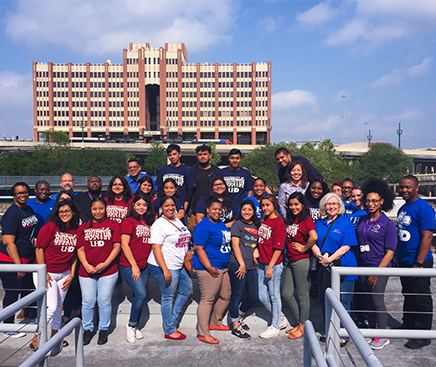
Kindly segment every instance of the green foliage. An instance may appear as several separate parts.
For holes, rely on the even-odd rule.
[[[154,142],[152,144],[150,153],[146,157],[142,166],[143,170],[151,175],[156,175],[158,170],[162,167],[167,164],[167,157],[165,148],[162,144]]]
[[[354,176],[361,182],[370,177],[374,177],[382,179],[389,183],[398,183],[403,176],[411,172],[413,168],[413,162],[412,158],[406,155],[402,150],[387,144],[375,144],[367,151],[353,167]]]
[[[41,133],[41,137],[43,141],[49,144],[65,145],[69,144],[69,137],[67,133],[59,131],[46,131]]]
[[[50,145],[38,146],[33,152],[26,152],[19,150],[13,152],[3,153],[0,156],[0,171],[2,175],[6,175],[13,176],[17,175],[34,176],[45,175],[52,176],[61,175],[65,172],[69,172],[73,175],[82,176],[98,175],[101,176],[111,176],[117,174],[125,175],[127,172],[127,159],[134,157],[129,153],[123,153],[116,150],[85,149],[83,150],[72,150],[68,146]]]
[[[243,158],[241,165],[249,169],[253,175],[265,179],[268,185],[273,191],[277,190],[279,186],[278,171],[279,167],[276,162],[275,157],[275,151],[281,147],[285,147],[293,156],[298,155],[306,157],[312,164],[324,177],[329,185],[337,180],[342,179],[350,175],[350,170],[346,162],[336,153],[333,143],[329,140],[325,140],[316,147],[311,143],[306,143],[299,148],[295,143],[285,144],[267,144],[264,146],[256,148],[250,153]]]
[[[210,147],[211,149],[212,156],[210,160],[210,163],[218,166],[221,162],[221,157],[219,153],[217,152],[216,151],[216,144],[210,141],[206,144],[206,145]]]

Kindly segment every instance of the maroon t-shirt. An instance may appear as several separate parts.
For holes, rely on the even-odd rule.
[[[93,223],[91,228],[89,222],[83,224],[78,228],[77,248],[84,247],[86,258],[90,265],[95,266],[105,261],[109,256],[113,249],[114,243],[121,242],[120,235],[120,225],[114,222],[109,219],[105,219],[102,223]],[[114,274],[118,269],[118,257],[113,262],[106,267],[102,273],[96,274],[88,274],[82,265],[79,270],[79,275],[83,277],[100,277]]]
[[[130,239],[129,246],[133,256],[137,264],[140,269],[144,269],[147,265],[147,261],[152,247],[149,242],[150,236],[150,228],[145,222],[141,222],[131,217],[124,219],[121,225],[121,234],[127,234],[131,236]],[[119,261],[119,265],[125,267],[132,267],[125,256],[124,252],[122,252]]]
[[[120,224],[122,223],[122,222],[126,217],[128,213],[133,197],[126,203],[122,200],[118,200],[114,199],[114,203],[113,204],[109,204],[108,202],[108,198],[106,196],[105,200],[107,203],[106,213],[107,217],[108,218]]]
[[[61,273],[70,270],[72,265],[72,258],[76,251],[77,239],[77,229],[69,229],[62,233],[57,226],[52,222],[49,222],[41,228],[38,235],[36,247],[44,250],[44,256],[47,267],[47,272],[54,273]]]
[[[297,242],[304,246],[306,244],[309,237],[309,232],[316,229],[312,219],[309,215],[300,223],[298,223],[298,217],[293,224],[286,227],[287,235],[287,250],[288,258],[290,262],[295,262],[302,259],[308,258],[310,254],[310,250],[302,253],[293,247],[292,243]]]
[[[269,264],[273,255],[273,254],[276,249],[283,250],[285,245],[286,237],[286,227],[284,223],[282,218],[278,217],[272,219],[268,218],[263,222],[258,231],[259,253],[259,260],[258,260],[260,264]],[[282,252],[275,265],[280,264],[284,258]]]

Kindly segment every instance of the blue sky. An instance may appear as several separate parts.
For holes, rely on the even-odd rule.
[[[322,1],[178,0],[1,0],[0,5],[0,135],[33,138],[33,115],[31,61],[62,63],[104,63],[108,58],[117,63],[122,62],[122,49],[127,48],[130,42],[148,42],[155,47],[164,46],[165,42],[185,42],[189,62],[247,63],[272,61],[272,142],[287,140],[309,140],[329,138],[336,144],[364,141],[370,128],[374,140],[398,144],[397,129],[400,121],[403,129],[402,148],[436,147],[435,99],[436,1],[424,0],[350,0]],[[342,121],[346,127],[342,136]]]

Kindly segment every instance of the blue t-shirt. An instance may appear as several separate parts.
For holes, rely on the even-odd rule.
[[[358,209],[355,204],[351,201],[349,202],[345,202],[343,199],[343,203],[345,208],[345,214],[350,215],[358,211]]]
[[[178,167],[173,167],[170,165],[163,166],[159,171],[156,181],[156,187],[163,187],[163,182],[168,178],[174,179],[178,187],[178,192],[181,199],[186,203],[187,189],[193,189],[196,187],[195,184],[194,175],[191,169],[186,166],[182,164]]]
[[[357,229],[357,227],[359,220],[362,216],[367,215],[367,214],[366,210],[362,209],[361,210],[357,210],[357,211],[351,214],[349,214],[345,213],[344,216],[349,219],[351,223],[352,223],[355,230]]]
[[[20,258],[31,259],[35,256],[35,246],[34,241],[37,237],[38,233],[38,220],[32,208],[27,205],[23,208],[16,206],[18,205],[12,204],[7,210],[1,219],[2,235],[11,235],[15,236],[15,244]],[[5,261],[9,261],[10,258],[3,242],[0,242],[0,251],[4,256],[0,257]]]
[[[142,177],[147,176],[151,178],[154,185],[155,192],[157,191],[155,182],[156,183],[155,179],[151,176],[147,174],[140,172],[138,179],[139,180],[134,180],[132,176],[130,175],[126,178],[127,182],[128,182],[131,189],[132,194],[135,194],[137,191],[139,187],[138,181],[142,178]]]
[[[162,213],[160,206],[160,199],[162,198],[156,198],[158,199],[154,200],[152,204],[155,212],[158,216],[159,217],[161,217]],[[180,210],[184,210],[184,203],[179,197],[175,197],[176,210],[175,213],[176,213]]]
[[[230,195],[230,199],[236,202],[239,207],[240,204],[247,195],[249,191],[253,191],[253,179],[250,172],[246,168],[241,168],[237,171],[231,170],[229,166],[225,168],[221,169],[220,175],[223,177],[228,187],[228,191]]]
[[[56,201],[50,198],[46,202],[42,203],[37,202],[36,199],[37,198],[33,198],[28,200],[26,204],[31,207],[34,211],[35,214],[38,219],[38,229],[41,229],[43,225],[44,225],[47,218],[52,212],[54,207],[55,202]]]
[[[231,222],[231,221],[235,219],[238,213],[239,209],[239,207],[236,202],[232,201],[231,202],[232,207],[228,208],[222,207],[222,214],[220,219],[225,223]],[[208,196],[203,196],[199,201],[195,209],[195,213],[200,213],[206,215],[207,213],[206,209],[207,205],[206,198],[207,200]]]
[[[431,205],[426,202],[423,199],[419,198],[418,199],[409,204],[405,204],[399,209],[397,217],[398,236],[397,251],[397,257],[400,264],[413,264],[416,262],[419,252],[420,245],[422,237],[421,231],[426,230],[430,230],[431,231],[435,229],[435,213]],[[431,248],[425,259],[425,261],[432,257]]]
[[[195,228],[193,243],[196,245],[204,247],[204,249],[212,266],[218,269],[223,269],[228,265],[230,256],[230,247],[231,235],[229,230],[221,220],[216,223],[212,222],[206,216]],[[198,270],[206,270],[199,260],[197,252],[192,259],[192,266]]]
[[[341,266],[350,267],[356,267],[357,263],[353,247],[357,245],[356,235],[352,224],[348,219],[343,216],[339,216],[333,225],[321,249],[321,245],[325,237],[332,222],[327,224],[327,218],[319,219],[315,224],[315,228],[318,235],[317,243],[321,250],[322,254],[326,253],[333,254],[342,246],[349,246],[352,248],[340,258],[341,262]],[[344,280],[347,281],[352,281],[357,279],[357,276],[346,276]]]

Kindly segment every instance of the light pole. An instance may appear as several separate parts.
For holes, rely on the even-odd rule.
[[[366,134],[367,122],[364,123],[365,129],[364,140],[366,140]]]
[[[339,97],[342,98],[342,144],[344,144],[344,98],[348,96],[344,94]]]
[[[84,124],[83,113],[82,111],[81,117],[82,117],[81,121],[82,135],[82,143],[84,143]]]

